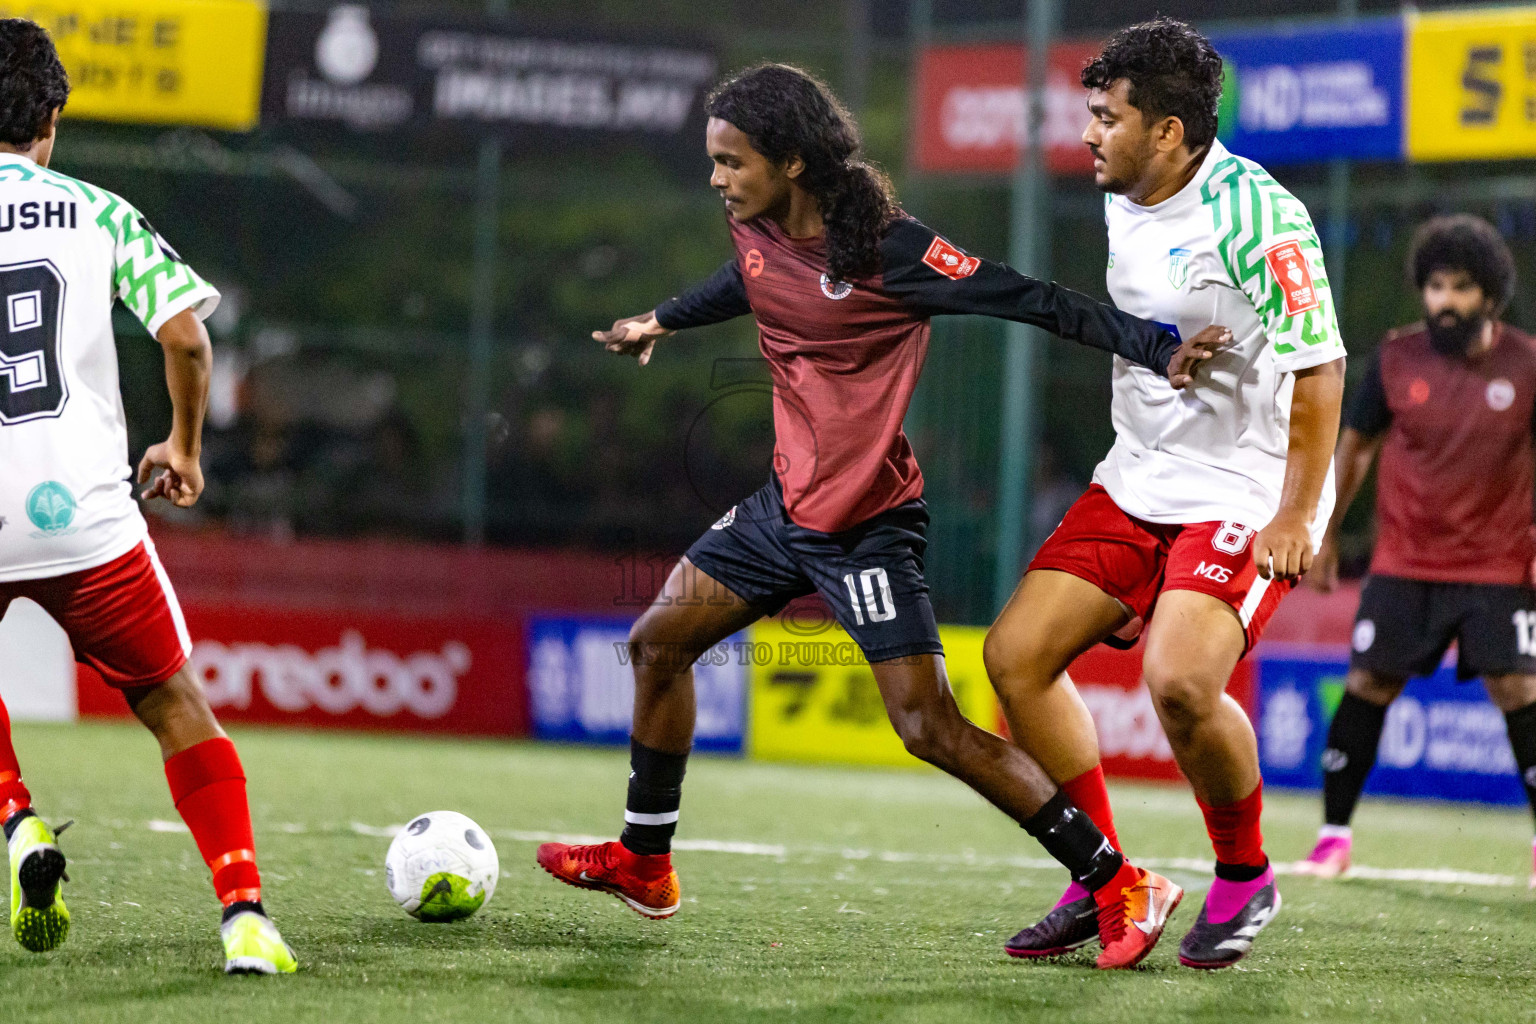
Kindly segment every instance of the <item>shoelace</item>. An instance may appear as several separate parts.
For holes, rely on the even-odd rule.
[[[1126,933],[1129,914],[1128,907],[1128,896],[1130,889],[1122,889],[1118,897],[1098,907],[1098,928],[1102,946],[1107,946],[1119,940]]]
[[[588,860],[603,871],[611,872],[615,870],[617,866],[614,848],[616,844],[604,843],[575,848],[573,852],[580,859]]]

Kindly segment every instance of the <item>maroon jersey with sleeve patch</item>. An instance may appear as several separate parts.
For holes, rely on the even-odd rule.
[[[1378,531],[1371,572],[1432,582],[1529,585],[1533,553],[1533,479],[1536,475],[1533,423],[1536,419],[1536,340],[1504,323],[1496,325],[1496,342],[1489,351],[1473,359],[1447,357],[1435,351],[1422,324],[1392,332],[1382,343],[1345,417],[1345,425],[1372,437],[1387,431],[1380,456],[1376,502]]]
[[[902,425],[927,352],[932,314],[979,313],[1035,324],[1061,336],[1114,352],[1163,374],[1180,340],[1164,329],[1065,288],[1023,276],[1005,266],[971,256],[911,218],[901,217],[890,224],[881,245],[879,273],[847,283],[828,279],[823,238],[791,238],[772,220],[729,221],[736,257],[706,281],[657,307],[657,320],[668,329],[682,329],[754,313],[774,386],[775,464],[789,518],[802,527],[828,533],[844,530],[922,495],[923,478]]]

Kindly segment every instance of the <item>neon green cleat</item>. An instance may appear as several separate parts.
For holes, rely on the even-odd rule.
[[[297,969],[297,962],[292,951],[283,940],[275,925],[265,915],[249,909],[236,914],[222,924],[220,929],[226,953],[225,972],[229,974],[265,974],[294,973]]]
[[[30,814],[19,821],[7,844],[11,871],[11,928],[18,942],[32,952],[47,952],[63,944],[69,933],[70,915],[61,895],[60,880],[67,880],[65,859],[57,844],[55,833],[36,814]]]

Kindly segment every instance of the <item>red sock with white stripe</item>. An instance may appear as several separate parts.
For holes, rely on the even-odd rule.
[[[224,736],[198,743],[165,761],[165,771],[175,805],[192,834],[200,852],[211,871],[213,884],[221,902],[227,907],[236,902],[258,903],[261,898],[260,879],[256,864],[244,772],[233,742]]]
[[[6,822],[19,811],[29,809],[31,805],[30,794],[21,777],[19,763],[12,743],[10,718],[4,703],[0,700],[0,824]]]

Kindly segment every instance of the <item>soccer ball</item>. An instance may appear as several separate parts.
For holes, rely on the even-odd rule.
[[[444,922],[467,918],[489,901],[494,892],[499,874],[499,858],[486,832],[467,816],[453,811],[433,811],[414,818],[394,838],[386,855],[385,875],[390,894],[407,913],[421,921]]]

